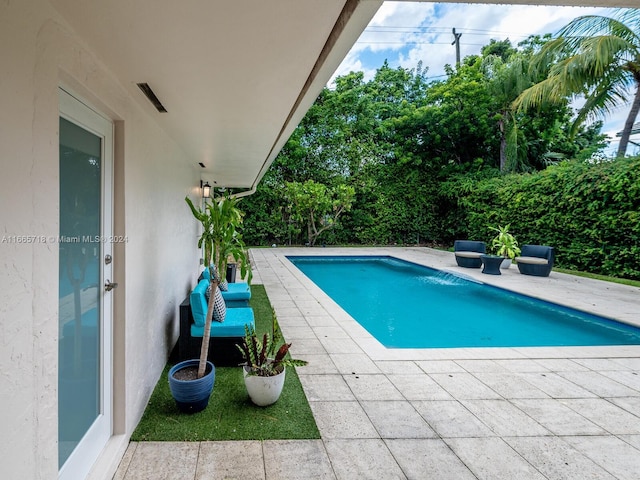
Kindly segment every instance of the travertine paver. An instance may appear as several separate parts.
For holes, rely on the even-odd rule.
[[[549,278],[521,276],[515,266],[498,276],[482,275],[480,270],[458,268],[451,253],[422,248],[308,249],[277,249],[252,250],[255,279],[264,284],[286,338],[293,343],[291,353],[310,362],[298,371],[323,440],[178,443],[164,442],[131,443],[116,474],[115,480],[162,479],[218,479],[229,478],[269,480],[310,479],[491,479],[602,479],[637,480],[640,469],[640,346],[453,349],[386,349],[285,259],[286,254],[366,254],[391,255],[424,265],[463,274],[498,287],[573,306],[640,325],[640,289],[598,282],[553,272]]]

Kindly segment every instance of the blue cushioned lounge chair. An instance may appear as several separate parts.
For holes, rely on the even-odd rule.
[[[521,248],[521,255],[515,258],[518,268],[521,274],[540,276],[546,277],[550,275],[554,262],[554,247],[538,245],[523,245]]]
[[[251,296],[251,290],[249,285],[245,282],[235,282],[231,283],[227,283],[227,290],[225,291],[221,289],[221,292],[227,306],[231,308],[238,307],[247,307]],[[208,280],[210,279],[209,269],[204,268],[200,278]]]
[[[223,322],[211,321],[209,359],[217,366],[238,366],[242,361],[242,356],[235,345],[240,343],[245,334],[245,325],[251,328],[255,328],[254,312],[251,307],[226,308],[226,315]],[[180,361],[190,359],[199,358],[208,304],[205,293],[209,285],[209,280],[202,279],[180,306],[180,335],[178,345]]]

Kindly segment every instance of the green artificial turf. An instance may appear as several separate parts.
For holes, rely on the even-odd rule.
[[[148,405],[139,424],[131,437],[131,441],[185,441],[230,440],[303,439],[316,439],[320,437],[314,418],[294,367],[288,367],[282,395],[276,403],[267,407],[259,407],[251,403],[245,389],[241,367],[216,367],[214,388],[207,409],[194,414],[181,413],[177,408],[169,390],[168,373],[171,363],[166,367],[152,394]],[[263,285],[252,285],[252,297],[250,304],[254,311],[257,333],[271,332],[272,310]]]

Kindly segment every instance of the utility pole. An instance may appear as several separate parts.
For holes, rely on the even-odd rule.
[[[456,67],[459,67],[460,63],[460,38],[462,34],[463,33],[456,33],[456,29],[454,28],[453,27],[452,32],[454,36],[454,40],[451,45],[455,45],[456,49]]]

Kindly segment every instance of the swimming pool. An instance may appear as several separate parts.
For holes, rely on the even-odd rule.
[[[555,346],[640,345],[640,329],[605,318],[511,292],[424,266],[386,256],[287,256],[289,260],[387,348],[497,347]]]

